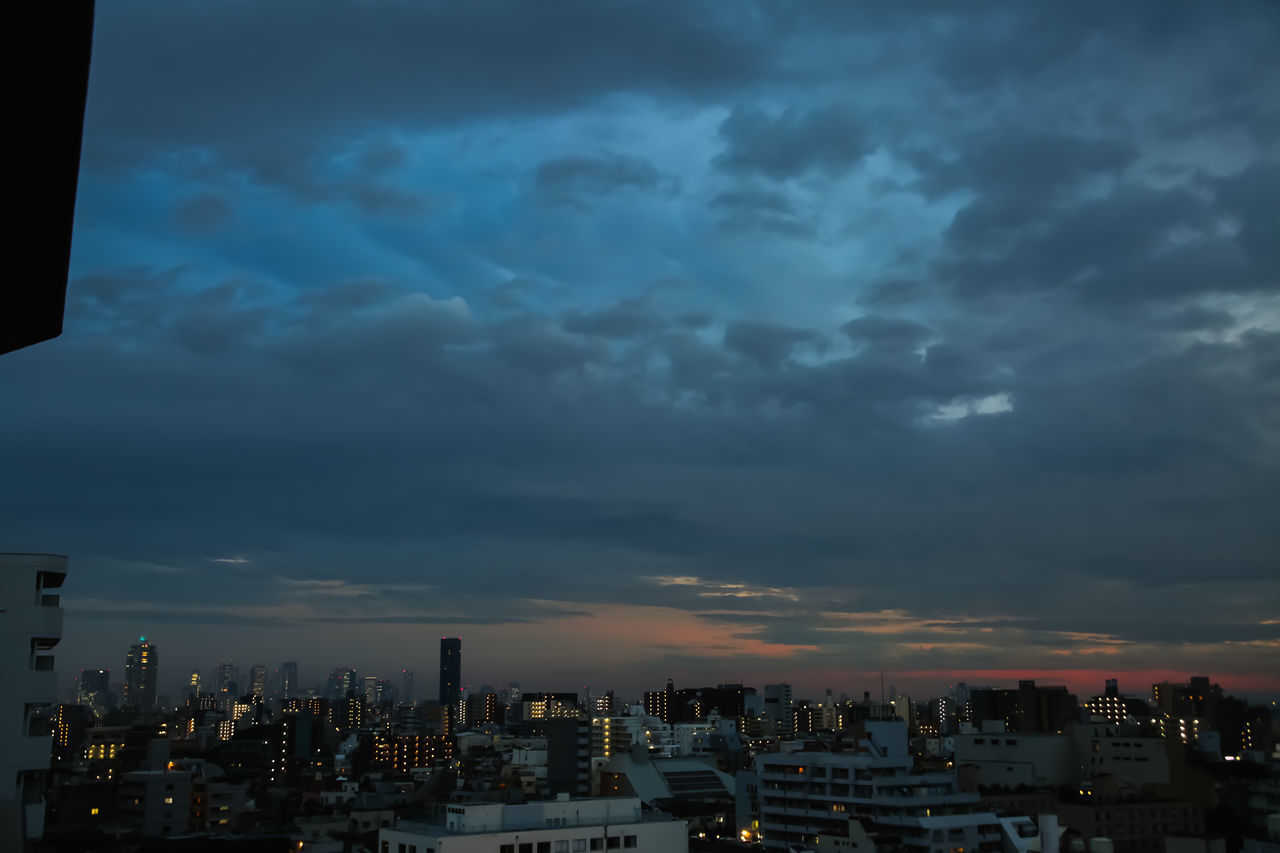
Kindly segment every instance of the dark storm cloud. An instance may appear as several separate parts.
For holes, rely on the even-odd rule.
[[[841,331],[854,341],[864,343],[871,346],[899,350],[913,350],[929,338],[931,333],[928,327],[918,322],[896,318],[873,315],[867,315],[850,321],[841,327]]]
[[[186,2],[137,9],[98,18],[97,41],[131,45],[128,51],[100,51],[95,57],[87,146],[90,162],[118,162],[154,153],[125,144],[124,140],[218,149],[233,163],[251,162],[265,172],[296,161],[301,145],[398,122],[417,128],[493,116],[534,115],[579,106],[607,93],[641,91],[696,98],[755,79],[773,62],[757,35],[729,25],[719,4],[574,2],[541,9],[487,1],[455,8],[446,4],[394,2],[324,9],[301,3],[227,5],[214,12]],[[270,170],[262,165],[267,151],[279,154]],[[374,155],[368,166],[381,166],[387,158]]]
[[[535,176],[536,189],[553,200],[574,201],[582,195],[605,194],[626,188],[649,190],[657,189],[662,179],[660,174],[652,163],[642,158],[613,154],[613,155],[565,157],[545,162],[538,167]]]
[[[710,202],[712,208],[724,214],[720,224],[722,228],[731,232],[746,229],[757,229],[788,237],[811,238],[817,233],[812,225],[804,222],[787,196],[779,191],[755,187],[744,187],[720,192]]]
[[[861,295],[859,300],[862,304],[874,306],[893,306],[906,304],[920,300],[930,295],[930,289],[924,282],[898,279],[891,279],[874,284]]]
[[[773,368],[789,357],[795,348],[802,344],[820,344],[823,337],[815,331],[791,327],[769,322],[744,320],[730,323],[724,331],[724,344],[727,349],[747,356],[766,368]]]
[[[207,192],[185,199],[174,206],[174,220],[185,229],[196,232],[205,232],[213,230],[229,223],[233,219],[234,211],[231,201],[222,194]]]
[[[567,331],[576,333],[623,339],[661,330],[668,324],[665,318],[654,309],[649,298],[628,298],[606,307],[594,310],[570,312],[562,320],[562,326]]]
[[[756,107],[739,106],[721,123],[720,132],[725,142],[725,150],[717,160],[718,165],[729,171],[759,174],[774,179],[797,177],[813,169],[821,170],[830,175],[839,175],[857,163],[871,148],[863,121],[852,109],[839,105],[831,105],[803,113],[792,107],[774,116]]]

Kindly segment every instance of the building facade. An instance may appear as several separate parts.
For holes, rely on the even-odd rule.
[[[959,847],[966,851],[1000,851],[1001,829],[996,816],[981,809],[979,796],[959,791],[954,773],[913,773],[913,760],[908,751],[904,720],[864,722],[856,751],[773,753],[759,758],[759,789],[760,839],[766,849],[785,850],[792,846],[837,846],[833,840],[849,838],[851,818],[858,824],[900,838],[905,849],[930,853],[949,853]]]
[[[0,554],[0,681],[5,687],[0,693],[0,850],[22,850],[25,840],[42,837],[44,817],[43,776],[49,767],[52,743],[48,725],[37,716],[42,707],[53,703],[56,692],[53,649],[61,638],[63,617],[58,590],[62,585],[67,571],[66,557],[41,554]]]
[[[443,824],[403,822],[379,831],[378,850],[384,853],[571,853],[628,849],[637,853],[688,853],[687,822],[643,812],[640,800],[632,798],[574,799],[564,796],[556,800],[515,805],[491,803],[448,806]]]

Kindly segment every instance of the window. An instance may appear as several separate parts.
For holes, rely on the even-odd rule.
[[[603,840],[600,838],[590,838],[590,850],[594,851],[603,850]]]
[[[515,844],[504,844],[499,847],[499,853],[515,853]]]
[[[574,839],[572,850],[576,853],[582,853],[587,850],[587,839]]]
[[[554,853],[569,853],[569,840],[559,840],[554,843]]]
[[[407,853],[407,848],[405,843],[398,843],[398,853]]]
[[[637,836],[633,835],[626,835],[624,838],[624,848],[637,848]]]
[[[541,841],[537,843],[537,853],[551,853],[551,841]]]
[[[531,841],[527,843],[521,843],[519,846],[519,853],[533,853],[533,845]]]
[[[167,805],[172,805],[175,799],[171,796],[166,796],[163,801]]]
[[[616,849],[620,847],[621,841],[621,836],[609,836],[606,845],[607,849]]]

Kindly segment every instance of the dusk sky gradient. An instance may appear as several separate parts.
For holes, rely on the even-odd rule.
[[[64,687],[82,666],[121,671],[127,645],[144,632],[161,650],[161,693],[175,692],[191,667],[299,660],[308,686],[338,663],[388,677],[414,667],[420,696],[433,695],[438,637],[463,636],[463,682],[574,690],[787,680],[806,693],[878,690],[880,678],[924,696],[953,681],[1006,684],[1023,673],[1093,693],[1109,675],[1139,693],[1155,678],[1203,673],[1246,693],[1280,692],[1280,24],[1275,2],[882,3],[614,2],[468,3],[99,3],[64,335],[0,359],[0,540],[7,549],[69,554],[60,663]]]

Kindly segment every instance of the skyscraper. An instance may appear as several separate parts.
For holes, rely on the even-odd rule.
[[[255,665],[251,668],[250,685],[250,692],[255,696],[261,698],[265,698],[266,694],[267,680],[267,667],[264,665]]]
[[[442,707],[450,708],[456,706],[460,698],[461,674],[461,639],[444,637],[440,642],[439,700]]]
[[[414,689],[414,673],[412,669],[405,668],[402,672],[402,688],[400,700],[401,704],[412,705],[415,703]]]
[[[95,669],[91,670],[82,670],[79,678],[77,694],[77,703],[90,707],[95,715],[101,717],[106,713],[110,691],[110,671],[105,669]]]
[[[126,676],[124,690],[124,706],[144,710],[152,708],[156,702],[156,693],[158,678],[158,649],[144,637],[140,635],[139,642],[130,646],[126,658]]]
[[[292,698],[297,695],[298,685],[298,665],[296,661],[287,661],[281,664],[281,674],[280,689],[283,698]]]

